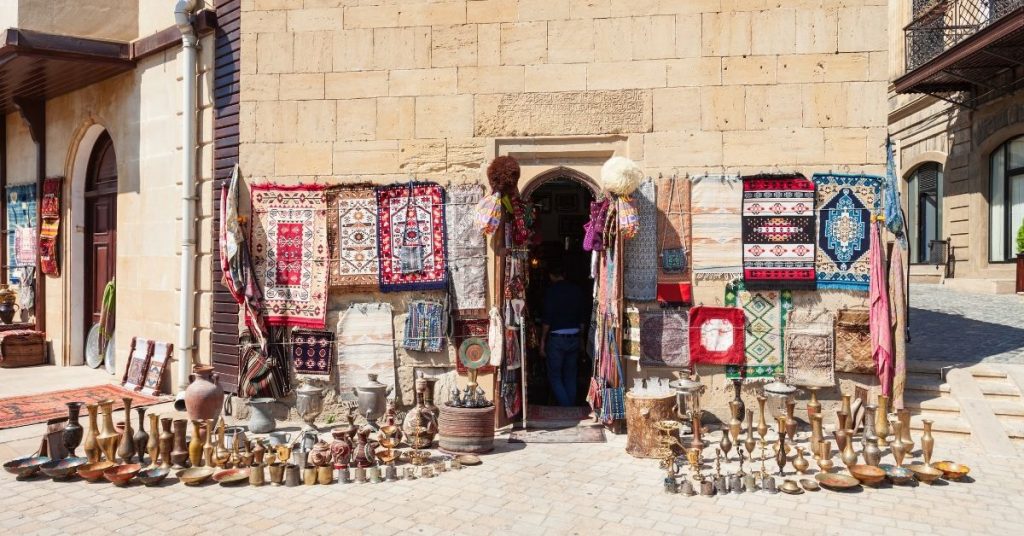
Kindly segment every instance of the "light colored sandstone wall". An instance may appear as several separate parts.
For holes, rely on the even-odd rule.
[[[119,192],[117,202],[117,291],[115,340],[119,378],[125,369],[132,336],[177,343],[181,231],[180,211],[181,187],[181,109],[180,46],[140,61],[134,72],[127,73],[47,102],[47,174],[66,176],[61,237],[62,276],[46,278],[46,332],[58,365],[65,356],[74,364],[82,361],[81,302],[83,201],[80,195],[84,176],[76,174],[76,159],[93,149],[82,137],[97,125],[110,132],[117,158]],[[197,234],[196,355],[202,362],[209,362],[211,314],[212,128],[212,92],[213,36],[201,40],[200,75],[194,82],[200,87],[199,140]],[[35,149],[18,115],[7,116],[9,139],[8,153],[12,182],[35,179]],[[174,361],[168,364],[169,389],[176,388]]]
[[[524,164],[523,183],[554,166],[567,165],[594,174],[607,157],[620,154],[638,161],[650,175],[673,173],[799,171],[809,176],[815,171],[884,172],[885,101],[888,76],[887,3],[883,0],[481,0],[459,1],[380,0],[249,0],[243,3],[243,55],[240,164],[247,181],[310,182],[437,180],[482,180],[482,166],[497,154],[514,154]],[[333,327],[339,306],[368,297],[334,294],[328,324]],[[700,291],[721,297],[721,287]],[[402,358],[399,372],[410,365]],[[839,296],[840,303],[858,303]]]
[[[8,3],[18,3],[17,24],[11,25],[24,29],[59,34],[112,40],[129,41],[139,36],[139,0],[12,0]],[[167,11],[171,10],[173,4],[165,1]]]

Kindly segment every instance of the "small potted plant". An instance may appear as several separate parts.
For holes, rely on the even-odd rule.
[[[1024,223],[1021,224],[1016,235],[1016,249],[1017,253],[1016,266],[1016,293],[1024,293]]]

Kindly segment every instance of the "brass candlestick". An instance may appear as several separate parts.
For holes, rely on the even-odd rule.
[[[765,418],[765,405],[768,399],[764,396],[760,394],[757,398],[759,409],[759,422],[757,430],[762,442],[764,441],[768,431],[768,427]]]
[[[716,447],[715,470],[715,474],[716,480],[721,477],[721,465],[722,453],[721,449],[717,448]]]
[[[778,420],[779,449],[776,455],[776,462],[778,466],[778,475],[782,476],[785,474],[783,470],[787,460],[786,451],[786,446],[785,442],[787,430],[785,417],[779,417]]]

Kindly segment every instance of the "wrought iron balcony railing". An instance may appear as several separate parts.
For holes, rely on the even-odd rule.
[[[911,71],[921,66],[1002,17],[1007,15],[1024,6],[1024,0],[913,0],[913,20],[905,29],[906,59],[906,71]]]

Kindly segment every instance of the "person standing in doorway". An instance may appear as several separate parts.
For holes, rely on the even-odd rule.
[[[563,267],[555,265],[550,268],[549,275],[551,283],[546,290],[543,303],[542,334],[540,345],[540,355],[546,358],[549,386],[559,406],[572,406],[576,404],[577,381],[577,372],[585,312],[584,294],[578,286],[566,280]]]

